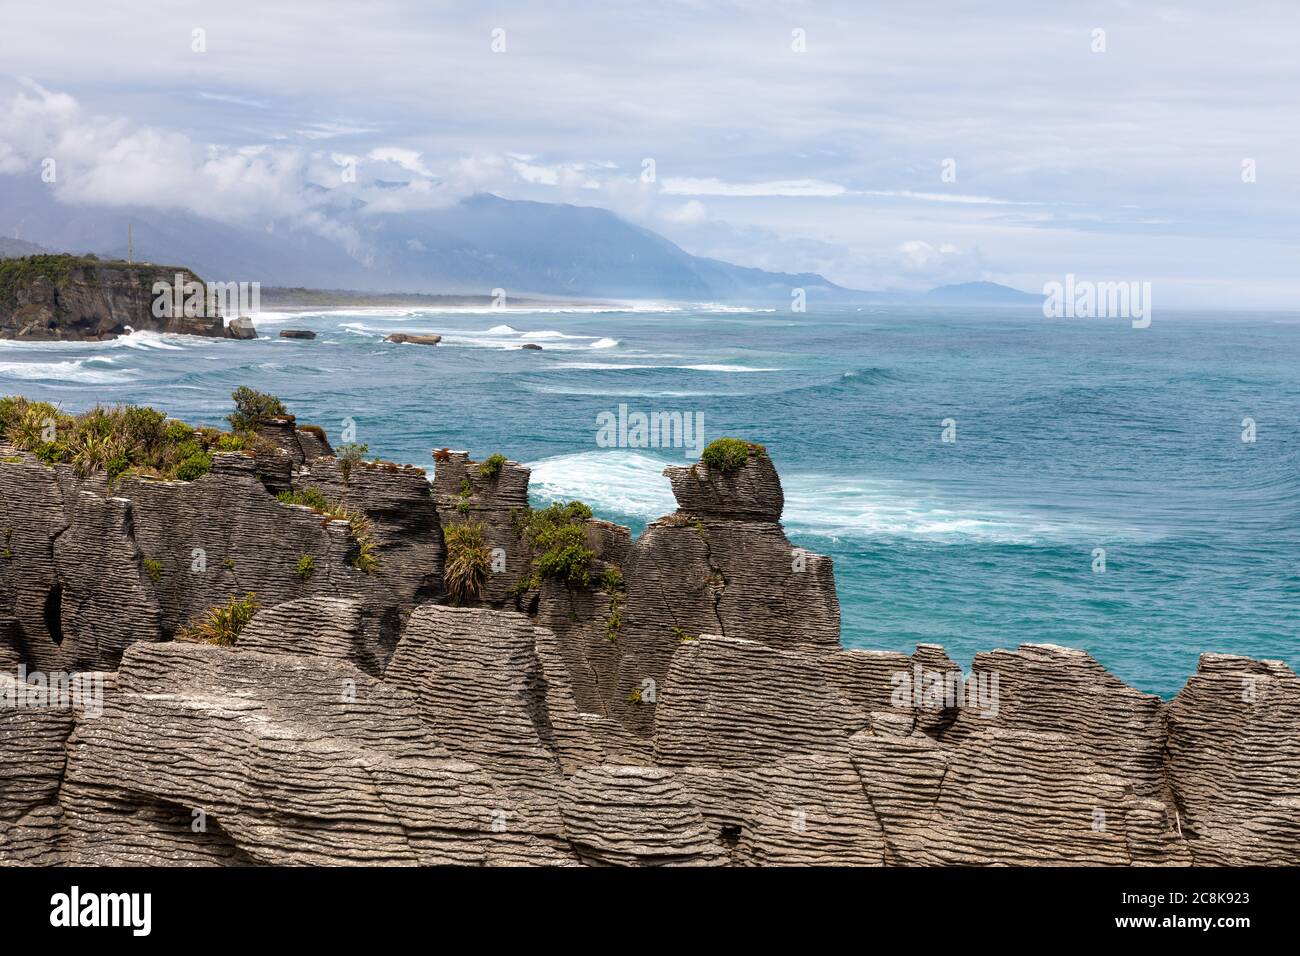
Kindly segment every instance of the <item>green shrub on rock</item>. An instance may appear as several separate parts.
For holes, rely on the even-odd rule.
[[[235,433],[252,431],[259,423],[269,419],[290,417],[284,405],[279,398],[268,393],[260,392],[246,386],[240,386],[231,393],[235,404],[235,411],[227,417]]]
[[[209,609],[204,616],[196,619],[182,629],[177,640],[211,644],[226,647],[235,646],[241,632],[260,607],[253,592],[249,592],[242,599],[232,597],[226,605],[219,605]]]
[[[443,530],[447,556],[444,571],[444,582],[449,595],[459,604],[482,598],[490,571],[491,560],[481,524],[451,525]]]
[[[345,482],[349,482],[352,468],[363,460],[364,456],[368,451],[368,444],[347,443],[342,445],[337,449],[336,454],[342,476]]]
[[[733,438],[724,437],[711,442],[703,451],[701,459],[707,466],[724,474],[733,474],[743,468],[751,455],[758,457],[766,457],[766,450],[764,446]]]
[[[542,579],[549,577],[573,586],[589,586],[591,579],[591,565],[595,558],[594,552],[586,546],[585,524],[592,518],[592,510],[580,501],[572,501],[567,504],[554,503],[544,509],[528,511],[516,525],[534,553],[532,571],[528,579],[528,587],[539,587]]]

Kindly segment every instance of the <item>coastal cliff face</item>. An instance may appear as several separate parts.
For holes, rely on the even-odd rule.
[[[979,654],[967,676],[934,644],[905,653],[842,649],[831,562],[791,545],[780,526],[783,499],[776,469],[761,450],[730,471],[703,464],[667,470],[679,507],[638,537],[577,510],[529,510],[526,467],[438,451],[432,485],[421,469],[337,458],[320,435],[281,419],[258,428],[275,450],[215,455],[211,471],[194,481],[89,478],[7,447],[0,456],[0,701],[0,864],[494,864],[591,865],[1300,864],[1300,678],[1281,663],[1211,654],[1172,702],[1129,688],[1082,651],[1042,644]],[[230,647],[196,641],[185,625],[248,591],[259,606]],[[34,672],[74,671],[100,694],[33,703]],[[446,583],[475,555],[490,562],[475,586],[451,599]]]
[[[187,269],[99,260],[62,255],[40,255],[0,262],[0,337],[39,340],[101,340],[125,334],[128,329],[222,337],[225,333],[222,317],[187,317],[173,307],[161,318],[154,315],[155,282],[176,283],[179,274],[182,283],[203,283]]]

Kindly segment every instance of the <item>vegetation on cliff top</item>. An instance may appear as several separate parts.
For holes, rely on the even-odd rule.
[[[50,253],[0,260],[0,309],[13,309],[17,304],[17,295],[19,290],[42,278],[46,279],[57,289],[64,287],[78,268],[85,268],[142,271],[166,277],[169,282],[178,271],[194,281],[201,281],[187,268],[126,262],[122,260],[102,260],[93,255],[83,256]]]
[[[572,501],[567,504],[554,503],[544,509],[530,509],[516,515],[515,529],[532,549],[534,555],[530,573],[520,580],[519,591],[540,587],[542,579],[549,577],[572,586],[589,586],[591,579],[591,567],[596,555],[586,544],[585,523],[592,518],[591,508],[579,501]]]
[[[252,430],[257,423],[271,417],[290,417],[277,397],[242,386],[232,394],[237,409],[228,418],[236,430],[229,433],[206,427],[195,428],[147,406],[97,406],[79,415],[68,415],[52,404],[16,396],[0,396],[0,438],[48,465],[69,464],[83,477],[103,473],[111,484],[122,478],[135,476],[165,480],[193,481],[210,472],[215,452],[274,453],[275,445]],[[308,506],[318,514],[347,522],[359,549],[352,566],[369,574],[380,564],[367,516],[328,499],[314,487],[295,492],[283,492],[277,497],[284,503]],[[297,572],[305,580],[315,572],[314,561],[309,568],[300,563]],[[147,569],[156,582],[152,567]]]
[[[21,396],[0,397],[0,437],[49,465],[64,463],[74,466],[82,477],[103,472],[111,482],[128,475],[190,481],[209,473],[213,451],[240,451],[251,454],[269,444],[256,435],[227,433],[211,428],[194,428],[147,406],[97,406],[77,416],[66,414],[50,403],[30,400]]]
[[[286,418],[292,421],[293,417],[289,415],[282,401],[272,394],[260,392],[246,386],[240,386],[231,393],[236,408],[227,418],[236,433],[253,431],[260,422],[275,418]]]
[[[494,453],[479,465],[478,471],[479,475],[489,481],[494,481],[498,478],[507,459],[501,453]]]
[[[379,562],[369,520],[362,512],[350,510],[340,503],[329,500],[317,487],[309,486],[297,491],[282,491],[276,497],[281,503],[308,507],[315,513],[332,520],[342,520],[348,523],[350,532],[358,547],[358,553],[353,562],[353,567],[367,574],[371,573],[378,567]]]
[[[766,457],[765,446],[735,438],[723,437],[711,442],[703,451],[701,459],[708,466],[725,474],[734,474],[744,467],[751,455],[758,457]]]
[[[0,260],[0,307],[11,308],[16,307],[18,290],[41,278],[45,278],[57,288],[62,287],[71,274],[72,266],[82,260],[66,255],[43,254],[14,259]]]

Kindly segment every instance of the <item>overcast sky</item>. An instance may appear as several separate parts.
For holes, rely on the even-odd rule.
[[[67,203],[143,203],[239,221],[284,220],[328,235],[334,227],[318,186],[349,191],[384,209],[438,205],[482,189],[502,196],[603,206],[667,236],[692,252],[784,271],[817,271],[846,286],[873,289],[989,279],[1031,290],[1070,271],[1084,278],[1148,280],[1164,305],[1295,306],[1300,300],[1300,3],[1025,2],[793,3],[709,2],[471,3],[391,2],[94,2],[7,4],[0,40],[0,172],[38,176],[43,158],[58,160],[57,197]],[[1242,181],[1245,162],[1253,162],[1256,182]]]

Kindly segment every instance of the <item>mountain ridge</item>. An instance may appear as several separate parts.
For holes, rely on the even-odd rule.
[[[58,202],[48,190],[34,190],[14,176],[0,176],[0,232],[22,234],[25,238],[6,240],[13,256],[56,250],[117,259],[126,258],[128,227],[133,235],[133,254],[137,261],[182,262],[209,281],[258,282],[267,287],[347,290],[358,294],[491,295],[499,288],[510,296],[746,303],[789,306],[800,288],[808,305],[957,303],[967,301],[949,290],[970,289],[975,303],[1034,302],[1033,296],[990,283],[969,283],[918,293],[848,289],[816,273],[771,271],[689,253],[667,238],[599,207],[509,199],[482,192],[437,209],[370,214],[363,206],[336,212],[357,238],[351,250],[314,232],[273,221],[259,228],[226,223],[187,212],[128,207],[72,206]],[[988,293],[988,287],[1006,290],[1002,297]]]

